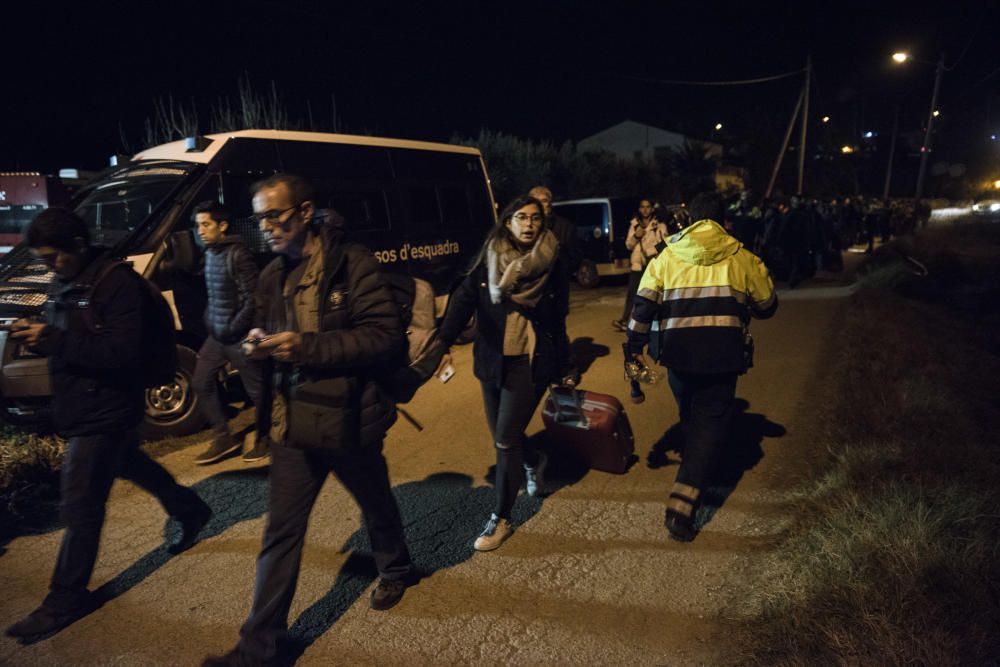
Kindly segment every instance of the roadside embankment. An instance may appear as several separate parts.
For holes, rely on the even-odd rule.
[[[834,337],[829,376],[817,382],[813,439],[818,460],[810,480],[793,491],[799,513],[780,546],[749,579],[735,583],[732,636],[737,664],[987,664],[1000,656],[1000,489],[995,482],[1000,474],[1000,408],[996,392],[1000,363],[1000,225],[971,224],[928,230],[883,247],[869,265]]]

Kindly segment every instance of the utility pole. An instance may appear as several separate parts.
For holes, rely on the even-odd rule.
[[[915,208],[919,206],[923,193],[927,161],[931,149],[932,137],[932,128],[942,76],[945,69],[945,57],[943,52],[939,58],[936,69],[930,108],[927,121],[924,141],[922,145],[914,204]]]
[[[897,138],[900,110],[900,106],[896,105],[889,153],[888,162],[883,192],[882,198],[887,199],[889,195],[894,156]]]
[[[801,121],[801,132],[799,146],[797,191],[799,195],[803,195],[804,177],[804,169],[806,153],[806,148],[807,130],[809,118],[809,104],[811,73],[811,54],[807,58],[805,72],[805,83],[802,97],[803,101],[803,111]]]
[[[788,147],[789,141],[805,95],[804,88],[798,99],[784,136],[783,141],[775,162],[767,189],[764,196],[765,199],[770,197],[774,187],[783,159]]]

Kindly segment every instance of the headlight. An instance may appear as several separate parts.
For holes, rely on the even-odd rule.
[[[1000,203],[994,203],[990,205],[989,210],[992,212],[999,210],[1000,210]]]

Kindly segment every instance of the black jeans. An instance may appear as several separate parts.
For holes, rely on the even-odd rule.
[[[98,552],[109,492],[116,477],[130,480],[157,498],[170,516],[181,519],[192,515],[204,507],[204,503],[193,490],[178,484],[168,472],[140,449],[136,430],[130,429],[118,432],[69,438],[61,472],[61,494],[60,519],[66,525],[45,605],[55,609],[73,608],[84,601]]]
[[[218,375],[228,361],[238,371],[247,393],[254,402],[258,413],[265,408],[261,405],[262,372],[262,364],[249,358],[242,353],[241,342],[225,345],[210,335],[206,338],[199,352],[196,366],[192,380],[193,386],[199,397],[201,408],[215,433],[227,433],[229,428],[224,404],[219,394]],[[258,437],[267,436],[267,427],[261,430],[258,419]]]
[[[250,615],[241,629],[241,650],[257,659],[266,660],[275,657],[278,639],[287,629],[288,616],[298,578],[309,515],[328,473],[333,472],[359,505],[380,577],[387,580],[401,580],[411,572],[412,564],[405,541],[401,516],[390,486],[387,467],[380,444],[339,456],[318,450],[305,451],[282,444],[273,445],[270,472],[269,517],[257,563],[256,586]]]
[[[625,304],[622,317],[621,319],[627,323],[631,317],[634,300],[639,287],[640,281],[645,271],[641,270],[639,271],[630,271]]]
[[[682,431],[685,441],[682,459],[676,481],[703,490],[713,471],[728,434],[735,400],[737,373],[711,374],[697,374],[669,370],[668,379],[679,408]]]
[[[524,481],[524,465],[535,466],[540,458],[535,448],[526,447],[524,433],[545,390],[547,385],[536,386],[532,379],[528,355],[504,357],[502,383],[499,387],[491,382],[481,382],[487,420],[497,450],[496,481],[497,498],[494,513],[508,521],[519,490]]]

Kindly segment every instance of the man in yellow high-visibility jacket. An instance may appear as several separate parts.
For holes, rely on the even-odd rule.
[[[748,324],[751,317],[770,318],[778,306],[773,283],[763,262],[720,226],[724,210],[720,195],[705,192],[695,197],[689,208],[695,223],[670,237],[659,255],[649,263],[640,282],[628,327],[629,353],[640,357],[649,340],[653,321],[659,322],[659,363],[668,368],[669,383],[678,405],[685,442],[682,463],[668,501],[666,524],[670,537],[687,542],[695,536],[694,513],[727,435],[733,409],[737,377],[748,369]]]

